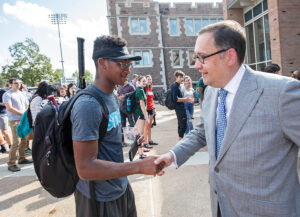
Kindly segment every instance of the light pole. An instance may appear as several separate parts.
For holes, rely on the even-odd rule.
[[[65,77],[64,68],[64,64],[62,50],[61,42],[60,31],[60,25],[62,24],[66,24],[67,18],[67,14],[61,14],[56,13],[48,15],[49,19],[50,19],[51,23],[56,25],[57,23],[58,28],[58,32],[59,42],[61,58],[62,70],[62,75],[63,83],[65,83]]]

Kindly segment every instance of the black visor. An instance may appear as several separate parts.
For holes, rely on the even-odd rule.
[[[94,51],[93,55],[93,59],[96,60],[99,58],[108,59],[126,60],[130,60],[137,61],[141,60],[143,58],[140,56],[136,56],[129,54],[127,47],[123,46],[125,47],[108,48],[96,51]]]

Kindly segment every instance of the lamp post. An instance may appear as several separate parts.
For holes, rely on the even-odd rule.
[[[64,84],[65,82],[65,77],[64,68],[64,64],[62,50],[61,42],[60,31],[60,25],[62,24],[66,24],[67,18],[67,14],[61,14],[56,13],[48,15],[48,16],[52,24],[54,24],[58,26],[58,32],[59,42],[61,58],[62,70],[62,78]]]

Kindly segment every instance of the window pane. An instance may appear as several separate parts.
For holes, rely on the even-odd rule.
[[[246,33],[246,37],[247,43],[246,41],[247,51],[247,64],[255,63],[255,59],[254,46],[254,38],[253,29],[253,25],[251,22],[251,24],[245,27]]]
[[[245,20],[245,22],[247,22],[252,19],[252,10],[248,11],[244,16]]]
[[[194,34],[193,21],[194,20],[188,19],[186,22],[186,30],[188,35],[190,35]]]
[[[134,56],[142,56],[142,55],[141,51],[134,51]],[[141,61],[135,61],[135,65],[141,65]]]
[[[266,60],[265,57],[265,47],[264,40],[263,23],[263,17],[262,17],[254,22],[255,35],[256,53],[256,62],[258,62]]]
[[[142,54],[143,61],[143,65],[150,65],[150,56],[148,51],[143,51],[143,56]]]
[[[260,63],[262,64],[257,64],[257,69],[255,70],[259,71],[263,71],[266,65],[265,63]]]
[[[271,56],[270,43],[270,39],[269,26],[269,22],[268,15],[265,15],[264,18],[264,22],[265,34],[266,52],[267,58],[265,59],[270,60],[271,60]]]
[[[264,0],[263,3],[263,9],[264,11],[268,9],[268,4],[267,0]]]
[[[180,66],[180,61],[179,50],[175,50],[172,52],[173,58],[173,66]]]
[[[210,19],[210,24],[216,23],[218,21],[215,19]]]
[[[147,33],[147,26],[146,19],[142,19],[138,20],[140,21],[140,33]]]
[[[262,3],[259,4],[253,8],[253,16],[255,17],[261,13],[262,13]]]
[[[134,33],[138,33],[139,29],[138,28],[138,20],[136,19],[131,19],[131,32]]]
[[[202,22],[202,26],[204,27],[208,25],[209,24],[208,19],[203,19]]]
[[[190,52],[189,50],[189,61],[190,65],[195,65],[195,61],[193,57],[194,53],[195,52],[191,50]]]
[[[170,34],[173,35],[177,35],[178,34],[177,31],[177,20],[175,19],[171,19],[170,22]]]
[[[223,19],[221,18],[219,18],[218,21],[219,22],[223,21]]]
[[[199,34],[198,33],[201,29],[201,21],[197,19],[195,21],[194,19],[195,27],[195,34]]]

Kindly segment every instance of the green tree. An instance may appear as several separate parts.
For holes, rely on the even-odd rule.
[[[49,80],[52,82],[60,82],[60,81],[62,77],[62,70],[60,69],[56,69],[53,73],[53,75],[51,79]]]
[[[54,75],[53,71],[52,66],[48,57],[40,53],[39,47],[31,38],[26,38],[25,42],[18,42],[9,47],[9,51],[12,58],[12,62],[2,67],[2,76],[4,79],[8,79],[12,77],[16,77],[22,79],[25,84],[32,85],[36,84],[43,80],[52,80]]]
[[[86,70],[85,71],[85,81],[88,83],[92,83],[94,79],[93,76],[93,75],[90,71]],[[74,78],[75,78],[79,79],[79,75],[78,71],[75,71],[72,76]]]

